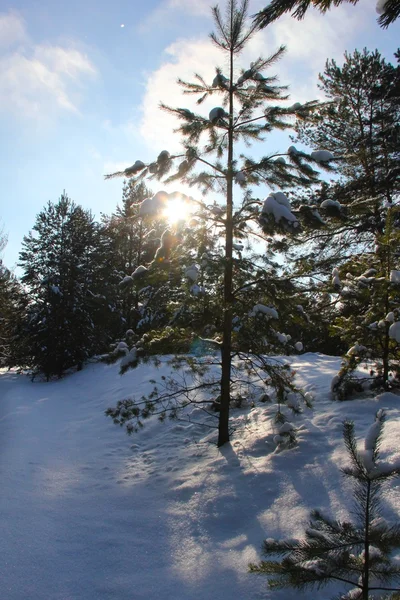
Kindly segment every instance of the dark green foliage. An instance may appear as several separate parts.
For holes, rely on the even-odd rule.
[[[22,289],[18,281],[0,260],[0,366],[12,367],[21,365],[21,355],[23,355],[23,334],[24,320],[27,302],[27,298]]]
[[[400,566],[392,560],[392,553],[400,547],[400,524],[389,526],[381,516],[381,501],[386,483],[400,475],[400,466],[380,462],[379,450],[383,435],[384,412],[380,410],[366,436],[364,449],[357,449],[353,422],[345,422],[343,434],[351,465],[342,469],[343,475],[353,481],[354,521],[350,522],[332,519],[317,510],[312,511],[309,525],[304,539],[282,541],[267,539],[263,545],[263,555],[277,558],[250,565],[251,572],[267,575],[271,589],[294,588],[301,592],[322,587],[332,581],[342,582],[352,589],[340,596],[341,600],[366,600],[374,598],[398,598],[400,590],[393,585],[400,581]]]
[[[29,235],[24,237],[23,249],[20,255],[20,265],[24,271],[21,281],[26,286],[29,296],[25,329],[25,353],[24,364],[44,374],[48,380],[53,375],[61,376],[64,370],[73,366],[81,368],[84,361],[99,349],[98,321],[96,315],[100,317],[107,302],[101,287],[104,283],[98,279],[98,231],[90,213],[73,203],[64,193],[56,204],[50,202],[38,215],[34,226]]]
[[[324,13],[328,10],[345,2],[352,4],[357,4],[359,0],[272,0],[265,8],[255,15],[255,24],[261,28],[264,28],[279,18],[286,13],[293,11],[292,16],[298,19],[302,19],[310,6],[314,6]],[[400,16],[400,0],[387,0],[378,20],[381,27],[386,28]]]
[[[339,292],[341,297],[340,316],[336,318],[332,329],[351,347],[346,356],[342,370],[343,382],[355,379],[352,373],[359,364],[367,359],[373,361],[373,367],[370,374],[370,386],[388,389],[400,386],[400,381],[398,375],[400,354],[399,345],[391,333],[393,327],[400,317],[400,285],[392,278],[400,266],[397,248],[400,242],[400,231],[395,225],[400,215],[398,208],[395,206],[388,209],[385,222],[384,233],[376,236],[377,245],[375,253],[358,257],[357,261],[351,261],[343,267],[344,276]]]
[[[391,271],[399,268],[399,256],[397,251],[399,216],[395,203],[400,187],[398,164],[399,159],[400,103],[400,67],[387,63],[377,51],[371,52],[365,50],[345,55],[343,67],[338,66],[335,61],[327,61],[324,74],[320,76],[320,86],[329,101],[314,110],[307,122],[298,122],[298,139],[311,147],[328,148],[337,158],[338,181],[325,183],[308,193],[295,190],[293,204],[302,216],[302,231],[293,238],[291,246],[281,248],[286,256],[288,275],[306,291],[308,310],[311,323],[318,322],[323,339],[314,341],[308,348],[330,353],[346,352],[351,346],[362,346],[367,349],[358,359],[370,358],[377,361],[375,369],[376,380],[388,386],[390,371],[397,370],[399,356],[396,344],[389,339],[389,323],[373,328],[392,311],[397,320],[397,288],[390,280]],[[314,220],[319,222],[317,229]]]
[[[146,277],[128,280],[123,278],[130,278],[139,265],[147,265],[152,259],[159,243],[159,239],[165,222],[150,223],[139,216],[139,203],[153,194],[143,183],[136,184],[131,180],[124,183],[122,203],[110,217],[103,215],[102,220],[102,234],[103,244],[107,250],[106,258],[108,271],[106,278],[113,287],[115,310],[120,316],[120,321],[114,333],[115,337],[120,336],[128,329],[135,329],[140,317],[138,312],[139,296],[139,290],[146,285]]]

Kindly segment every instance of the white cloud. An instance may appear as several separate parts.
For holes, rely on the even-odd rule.
[[[305,18],[300,22],[287,15],[266,29],[255,34],[239,58],[236,75],[240,66],[247,68],[250,63],[260,55],[266,57],[274,52],[282,44],[287,46],[287,51],[282,60],[271,68],[271,74],[278,74],[280,84],[288,84],[291,97],[296,101],[306,102],[322,96],[317,86],[319,73],[323,71],[327,58],[341,59],[348,44],[354,42],[354,31],[361,31],[370,17],[356,7],[342,6],[324,15],[315,10],[309,10]],[[155,153],[164,148],[176,151],[179,141],[173,130],[177,125],[177,120],[159,109],[160,102],[176,107],[185,107],[207,115],[210,108],[220,104],[219,96],[214,96],[204,104],[196,107],[194,96],[183,96],[176,82],[179,77],[185,80],[193,81],[193,74],[198,73],[211,82],[215,74],[215,66],[221,66],[227,76],[227,66],[224,62],[224,55],[205,38],[180,40],[171,45],[165,50],[166,58],[161,66],[148,76],[145,95],[142,104],[142,119],[140,129],[141,136],[148,145],[153,147]],[[184,0],[169,0],[164,6],[175,4],[183,10]],[[265,2],[259,1],[252,12],[256,12]]]
[[[0,15],[0,37],[2,27],[10,26],[10,34],[8,38],[7,49],[0,54],[0,88],[2,92],[0,98],[0,113],[13,114],[21,118],[47,121],[60,112],[65,111],[77,113],[80,100],[79,92],[83,77],[95,75],[96,71],[88,58],[80,51],[72,47],[64,47],[44,44],[36,45],[31,42],[26,34],[23,21],[14,14]],[[12,45],[23,40],[24,44],[13,51]]]
[[[16,44],[24,43],[27,39],[24,20],[16,14],[11,12],[6,14],[0,14],[0,48],[8,48]]]
[[[196,0],[196,2],[185,0],[164,0],[139,24],[138,29],[143,33],[154,30],[156,28],[162,26],[164,29],[167,25],[171,27],[181,22],[182,17],[185,15],[192,17],[208,17],[211,15],[210,6],[210,0]]]
[[[207,40],[182,40],[173,44],[166,49],[168,60],[157,70],[149,76],[142,105],[143,115],[140,128],[140,132],[147,144],[151,145],[158,151],[164,148],[175,151],[179,145],[178,136],[172,132],[179,122],[174,117],[160,110],[159,105],[160,101],[173,107],[186,107],[208,116],[209,108],[218,104],[217,96],[200,107],[196,105],[196,97],[184,95],[177,83],[178,78],[185,80],[193,81],[193,73],[198,73],[207,80],[211,82],[215,75],[215,65],[221,64],[221,53]]]
[[[275,42],[286,45],[288,50],[288,55],[293,62],[301,62],[309,67],[321,69],[327,59],[340,56],[349,41],[353,38],[356,31],[361,29],[363,25],[363,13],[353,7],[344,6],[342,5],[324,15],[314,9],[310,9],[303,20],[299,22],[288,15],[278,20],[271,28]]]

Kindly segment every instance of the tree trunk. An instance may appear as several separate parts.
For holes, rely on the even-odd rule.
[[[231,361],[232,339],[232,297],[233,285],[232,281],[233,269],[232,257],[233,249],[233,174],[232,170],[233,154],[233,68],[234,53],[232,45],[230,52],[230,73],[229,106],[228,151],[226,184],[227,182],[226,199],[225,253],[224,284],[224,306],[223,329],[223,340],[221,354],[221,397],[218,434],[218,447],[220,447],[229,441],[229,419],[230,397]],[[233,14],[231,14],[231,22],[233,19]]]

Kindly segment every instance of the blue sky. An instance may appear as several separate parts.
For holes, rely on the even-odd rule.
[[[192,106],[187,98],[181,98],[176,82],[178,76],[188,80],[197,71],[212,81],[216,64],[224,67],[224,59],[207,39],[212,27],[209,8],[210,0],[148,0],[142,3],[135,1],[71,0],[67,3],[56,0],[2,0],[0,11],[0,218],[9,240],[3,255],[4,262],[10,269],[16,264],[23,236],[33,227],[36,215],[49,200],[56,201],[64,190],[76,202],[93,211],[96,216],[113,211],[121,198],[122,180],[104,181],[103,174],[127,167],[138,159],[145,161],[153,159],[163,149],[176,150],[180,141],[172,133],[174,122],[157,108],[160,101],[176,106]],[[320,97],[317,87],[317,74],[322,71],[327,58],[334,58],[340,62],[345,50],[351,52],[356,48],[377,49],[390,60],[400,43],[400,20],[384,32],[377,26],[374,0],[361,0],[357,6],[343,6],[323,16],[312,10],[301,23],[287,16],[254,37],[241,58],[241,66],[246,66],[259,55],[267,56],[282,43],[287,46],[287,53],[275,69],[283,84],[290,84],[292,101],[305,101]],[[252,0],[250,9],[252,14],[265,5],[264,0]],[[269,143],[279,150],[283,139],[275,137]],[[206,115],[215,102],[202,108]]]

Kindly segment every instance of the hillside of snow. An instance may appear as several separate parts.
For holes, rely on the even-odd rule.
[[[230,444],[218,450],[210,441],[210,429],[182,421],[159,422],[154,417],[142,431],[129,437],[104,416],[104,410],[121,399],[151,391],[150,380],[168,372],[166,364],[157,370],[148,363],[120,377],[117,365],[91,364],[78,373],[50,383],[34,382],[12,372],[0,372],[0,597],[9,600],[194,600],[261,599],[292,600],[312,597],[294,591],[268,592],[266,578],[248,573],[248,562],[261,559],[260,546],[265,537],[302,537],[310,509],[318,507],[334,517],[348,517],[352,507],[348,484],[344,485],[339,468],[348,462],[341,435],[344,418],[354,419],[359,440],[366,433],[378,408],[385,408],[387,415],[382,453],[385,458],[400,459],[400,397],[390,393],[341,403],[332,401],[329,386],[341,363],[339,358],[307,353],[290,359],[297,373],[296,382],[314,395],[314,406],[292,420],[299,429],[297,448],[279,453],[274,452],[272,415],[273,407],[267,404],[232,411],[232,424],[237,428]],[[392,482],[383,500],[384,516],[392,522],[400,518],[400,480]],[[313,600],[323,600],[346,588],[334,587],[312,592]]]

